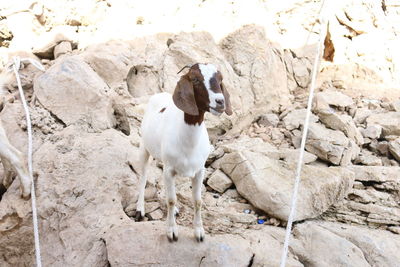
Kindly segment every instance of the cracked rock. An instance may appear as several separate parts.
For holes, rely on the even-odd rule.
[[[287,220],[289,212],[290,200],[294,177],[294,164],[291,165],[282,161],[270,158],[260,153],[245,151],[226,154],[221,160],[221,167],[223,171],[231,177],[239,193],[249,201],[256,207],[281,220]],[[327,210],[329,206],[345,197],[352,185],[353,181],[353,174],[345,169],[334,167],[327,168],[306,165],[303,169],[302,176],[302,183],[299,193],[299,201],[295,221],[315,217]]]

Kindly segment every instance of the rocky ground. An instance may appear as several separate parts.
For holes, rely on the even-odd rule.
[[[22,1],[17,4],[9,2],[0,12],[0,44],[4,64],[10,56],[17,54],[40,60],[47,70],[42,72],[27,64],[21,72],[23,86],[28,97],[34,133],[34,164],[43,264],[49,266],[278,266],[280,258],[304,119],[309,83],[319,24],[315,22],[320,3],[316,1],[295,1],[279,5],[273,1],[245,1],[251,7],[245,10],[243,1],[177,1],[175,9],[168,5],[161,13],[133,1],[124,5],[119,1],[89,1],[78,9],[73,1],[66,1],[64,7],[55,1]],[[288,266],[398,266],[400,242],[400,55],[398,51],[400,6],[393,1],[345,1],[327,13],[329,23],[313,107],[289,257]],[[202,194],[204,202],[203,217],[207,237],[205,243],[197,244],[192,235],[192,216],[191,181],[187,178],[177,178],[180,238],[174,245],[166,240],[164,224],[166,209],[160,162],[152,162],[146,194],[146,217],[144,222],[135,222],[133,218],[137,196],[137,157],[140,134],[138,130],[148,97],[157,92],[172,92],[179,77],[176,73],[182,66],[196,62],[212,62],[223,72],[225,88],[230,92],[234,116],[207,117],[206,122],[214,149],[206,165],[206,175]],[[33,236],[30,202],[19,198],[19,182],[17,178],[8,189],[0,188],[0,266],[32,266],[34,259]],[[4,104],[0,117],[12,144],[26,152],[26,126],[20,99],[16,96]],[[203,18],[222,9],[219,27]],[[16,92],[16,83],[11,79],[6,89],[10,95]],[[309,30],[315,25],[308,43],[304,46]],[[188,16],[195,7],[201,15]]]

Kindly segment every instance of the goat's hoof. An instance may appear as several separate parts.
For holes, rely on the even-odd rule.
[[[29,192],[23,192],[21,195],[21,197],[25,200],[29,200],[31,196],[31,193]]]
[[[176,227],[170,227],[172,228],[168,229],[167,234],[168,240],[171,242],[178,241],[178,233],[176,229]]]
[[[135,221],[142,221],[144,218],[144,212],[138,210],[135,212],[134,219],[135,217]]]
[[[28,184],[30,185],[22,186],[20,187],[21,193],[21,197],[25,200],[29,200],[31,195],[31,183]]]
[[[201,227],[195,229],[195,237],[198,242],[203,242],[205,238],[205,233],[203,228],[202,227],[200,228]]]

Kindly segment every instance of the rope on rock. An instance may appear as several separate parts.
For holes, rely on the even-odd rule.
[[[33,177],[32,156],[32,131],[31,120],[29,110],[23,91],[19,74],[19,70],[21,66],[21,62],[26,61],[30,63],[40,70],[44,71],[44,67],[38,62],[32,59],[28,58],[20,59],[18,56],[13,58],[12,68],[15,74],[22,103],[25,112],[27,125],[28,137],[28,167],[29,175],[31,179],[31,194],[32,214],[34,233],[35,248],[36,264],[37,267],[41,267],[41,257],[39,237],[38,223],[37,216],[36,199],[34,181]]]
[[[327,24],[322,12],[324,6],[325,0],[323,0],[319,12],[319,17],[318,19],[321,25],[319,33],[319,39],[317,45],[317,50],[313,65],[310,87],[307,107],[301,142],[299,158],[297,164],[295,175],[295,182],[292,194],[289,217],[288,218],[285,236],[284,246],[283,248],[280,267],[285,267],[287,258],[288,250],[294,217],[295,217],[298,189],[300,182],[300,178],[305,149],[305,145],[308,132],[310,118],[313,99],[315,88],[315,83],[318,69],[319,65],[319,61],[321,57],[321,48],[325,39],[323,38],[326,34]]]

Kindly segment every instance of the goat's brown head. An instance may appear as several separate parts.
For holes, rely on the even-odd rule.
[[[204,112],[208,111],[215,115],[219,116],[224,112],[228,115],[232,115],[232,112],[229,94],[223,84],[222,79],[223,79],[222,75],[213,64],[202,64],[198,63],[191,66],[186,66],[190,68],[187,74],[183,75],[178,82],[173,95],[173,101],[177,107],[189,115],[196,116],[200,114],[200,112]]]

